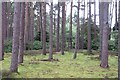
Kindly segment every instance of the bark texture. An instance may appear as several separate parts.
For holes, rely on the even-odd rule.
[[[15,2],[14,5],[14,17],[13,21],[14,19],[13,24],[13,38],[12,51],[12,56],[10,70],[12,72],[18,72],[18,60],[19,46],[19,36],[20,30],[19,32],[20,28],[20,2]]]
[[[7,4],[6,2],[2,2],[2,42],[1,46],[2,44],[1,48],[2,56],[2,60],[4,60],[4,40],[8,39],[6,38],[7,32],[7,16],[6,12],[7,14],[6,10]]]
[[[96,1],[94,0],[95,1],[94,6],[94,35],[95,41],[97,39],[97,35],[96,28]]]
[[[43,24],[43,55],[46,55],[46,2],[44,2],[43,9],[43,17],[44,15]]]
[[[103,30],[103,16],[102,18],[103,14],[103,2],[99,2],[99,18],[100,30],[100,52],[99,56],[101,60],[102,52],[102,42]]]
[[[109,27],[108,20],[108,11],[109,3],[105,2],[103,2],[103,10],[104,8],[103,13],[103,17],[102,15],[103,19],[103,31],[102,44],[102,49],[101,62],[100,66],[103,68],[107,68],[108,66],[108,31]]]
[[[79,35],[80,31],[80,27],[79,16],[80,2],[79,0],[78,1],[78,5],[77,10],[78,8],[77,15],[77,19],[78,17],[77,22],[76,35],[76,36],[75,49],[73,59],[76,59],[77,55],[77,50],[79,49],[78,45],[79,47],[79,39],[80,33]]]
[[[23,3],[25,2],[21,3],[21,9],[20,22],[20,31],[19,44],[19,52],[18,59],[18,63],[23,63],[23,59],[24,51],[24,35],[25,21],[25,3]]]
[[[87,46],[88,53],[91,53],[92,52],[91,47],[91,2],[89,2],[89,12],[88,25],[88,35],[87,33],[88,37],[88,41]]]
[[[81,49],[84,49],[84,38],[85,26],[85,2],[84,0],[83,9],[84,9],[83,12],[83,19],[81,29]]]
[[[62,2],[62,23],[61,34],[62,38],[61,43],[61,54],[64,55],[65,42],[65,2]]]
[[[71,7],[70,12],[71,10],[70,15],[70,23],[69,36],[69,49],[72,49],[72,13],[73,7],[72,9],[73,3],[72,1],[71,3]]]
[[[41,35],[40,35],[42,47],[43,47],[43,25],[42,27],[43,20],[42,15],[43,17],[42,10],[42,2],[39,3],[40,11],[40,27]]]
[[[118,42],[118,80],[120,80],[120,0],[119,3],[119,12],[118,16],[119,28],[119,32],[118,37],[119,35]]]
[[[26,46],[28,39],[28,16],[29,18],[28,13],[28,9],[29,5],[27,1],[25,4],[26,4],[25,7],[25,26],[24,39],[24,48],[26,51]]]
[[[4,54],[3,48],[4,44],[3,46],[4,41],[3,34],[3,24],[2,26],[3,21],[3,17],[2,6],[2,2],[0,2],[0,14],[2,14],[2,16],[0,18],[2,18],[2,23],[0,20],[0,60],[1,62],[4,58],[3,54]]]
[[[57,24],[56,37],[56,51],[59,51],[60,46],[59,48],[60,44],[59,46],[60,42],[59,41],[60,37],[59,39],[60,33],[59,35],[60,29],[60,2],[58,2],[58,13],[57,18],[58,16],[57,20]]]
[[[30,38],[31,50],[33,49],[34,37],[34,16],[33,3],[31,1],[30,6],[30,23],[31,21],[30,30]]]
[[[50,24],[49,31],[50,29],[49,33],[50,32],[49,45],[49,60],[53,59],[53,2],[51,2],[51,6],[50,17]]]

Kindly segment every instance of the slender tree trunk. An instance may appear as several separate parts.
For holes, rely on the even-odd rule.
[[[36,32],[40,32],[41,28],[40,23],[40,19],[38,15],[37,17],[37,25]]]
[[[102,18],[103,14],[103,2],[99,2],[99,18],[100,30],[100,52],[99,56],[101,60],[102,52],[102,41],[103,29],[103,16]]]
[[[18,63],[23,63],[24,49],[24,35],[25,21],[25,2],[21,3],[21,11],[20,24],[20,31],[19,44],[19,52],[18,59]]]
[[[80,27],[79,16],[80,2],[79,0],[78,1],[78,6],[77,19],[78,17],[77,22],[76,35],[76,36],[75,49],[73,59],[76,59],[77,55],[77,50],[79,49],[78,45],[79,47],[79,39],[80,33],[79,35],[80,31]]]
[[[89,2],[89,12],[88,25],[88,35],[87,33],[88,37],[88,46],[87,47],[88,53],[91,53],[92,52],[91,47],[91,2]]]
[[[10,70],[12,72],[18,72],[18,60],[19,46],[19,34],[20,30],[19,32],[20,28],[20,2],[15,2],[14,5],[14,19],[13,24],[14,22],[13,29],[13,39],[12,52],[12,56]]]
[[[10,28],[11,20],[10,22],[11,16],[11,8],[10,10],[11,6],[11,2],[7,2],[7,40],[11,39],[10,38]]]
[[[24,37],[24,48],[26,51],[26,47],[28,46],[26,46],[28,39],[28,2],[26,2],[25,15],[25,30],[24,34],[25,32]]]
[[[100,66],[103,68],[107,68],[108,66],[108,31],[109,27],[107,26],[109,26],[108,21],[108,11],[109,3],[107,2],[103,2],[103,10],[104,8],[103,13],[103,17],[102,15],[103,19],[103,32],[102,45],[102,51],[101,62]]]
[[[64,51],[67,47],[66,44],[67,41],[66,40],[66,15],[67,5],[65,3],[65,12],[64,16],[65,14],[64,23],[64,49],[65,47]]]
[[[54,36],[56,33],[56,17],[55,19],[56,14],[54,14]]]
[[[65,2],[62,2],[62,24],[61,33],[62,37],[61,46],[61,54],[64,55],[65,42]]]
[[[30,40],[31,45],[31,49],[33,49],[34,37],[34,16],[33,3],[31,1],[30,6],[30,19],[31,17],[30,21],[31,23],[30,27],[31,31],[30,29],[31,34],[30,32],[31,35]]]
[[[40,37],[41,35],[40,39],[41,37],[41,43],[43,48],[43,30],[42,21],[43,23],[42,15],[43,17],[42,12],[42,2],[39,3],[40,11],[40,29],[41,33]]]
[[[94,2],[94,37],[95,41],[97,39],[96,35],[97,37],[96,26],[96,1],[94,0],[95,4]]]
[[[78,18],[77,23],[78,28],[79,26],[78,31],[78,43],[77,46],[78,44],[78,49],[81,49],[81,43],[80,39],[81,41],[80,30],[80,20],[78,19],[80,19],[79,15],[80,11],[80,3],[79,2],[81,1],[77,0],[79,1],[78,4],[78,11],[77,15],[78,13],[77,18]]]
[[[31,32],[31,23],[32,25],[31,20],[31,5],[30,7],[31,2],[28,2],[28,42],[27,40],[28,46],[28,50],[31,50],[31,35],[32,37]]]
[[[118,40],[118,80],[120,80],[120,0],[119,3],[119,11],[118,16],[119,28],[119,32],[118,37],[119,35]]]
[[[44,2],[43,9],[44,22],[43,20],[44,24],[42,25],[44,25],[43,30],[43,55],[46,55],[46,2]]]
[[[3,23],[4,27],[4,40],[7,40],[7,20],[8,22],[7,17],[7,2],[4,2],[2,3],[3,7],[2,5],[3,11],[4,17],[3,15],[4,19],[4,25]]]
[[[58,16],[57,20],[57,24],[56,35],[56,51],[59,51],[59,43],[60,45],[59,40],[59,38],[60,34],[59,36],[60,24],[60,2],[58,2],[58,13],[57,18]]]
[[[49,33],[50,32],[49,45],[49,60],[53,59],[53,2],[51,2],[51,6],[50,17],[50,26],[49,31],[50,29]]]
[[[70,23],[69,36],[69,49],[72,49],[72,12],[73,8],[72,10],[73,2],[71,0],[71,6],[70,19]]]
[[[0,16],[1,19],[2,17],[2,23],[0,20],[0,60],[1,62],[4,58],[3,54],[4,54],[3,48],[4,44],[2,43],[4,43],[3,32],[3,24],[2,26],[3,20],[3,16],[2,7],[2,5],[3,7],[2,2],[0,2],[0,14],[2,14],[2,16]]]
[[[81,27],[81,49],[84,49],[84,38],[85,26],[85,0],[84,2],[84,6],[83,19],[83,23],[82,21],[83,25]]]
[[[6,2],[2,2],[2,47],[1,45],[2,49],[1,52],[2,50],[2,60],[4,60],[4,40],[6,40],[6,34],[7,30],[6,32],[7,24],[7,20],[6,9],[6,5],[7,3]]]
[[[117,30],[117,0],[114,1],[116,1],[115,4],[115,23],[116,27],[115,25],[115,30]]]

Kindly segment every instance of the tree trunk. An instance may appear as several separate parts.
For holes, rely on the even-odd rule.
[[[92,52],[91,47],[91,2],[89,2],[89,12],[88,25],[88,35],[87,33],[88,37],[88,46],[87,47],[88,53],[91,53]]]
[[[40,39],[41,37],[41,43],[43,48],[43,26],[42,25],[43,21],[42,16],[43,16],[42,11],[42,2],[39,3],[40,11],[40,29],[41,33],[40,37],[41,35]]]
[[[117,0],[114,1],[116,1],[115,4],[115,30],[117,30]]]
[[[76,37],[75,48],[74,55],[73,59],[76,59],[77,55],[77,50],[79,49],[78,45],[79,47],[79,39],[80,33],[79,35],[80,31],[80,27],[79,16],[80,2],[79,0],[78,1],[78,5],[77,10],[78,8],[77,16],[78,20],[77,18],[77,24],[76,33]]]
[[[4,13],[3,15],[2,5],[3,7],[2,2],[0,2],[0,14],[2,14],[2,16],[0,16],[1,20],[2,18],[2,23],[0,20],[0,60],[1,62],[4,58],[3,53],[4,55],[4,49],[3,51],[4,46],[3,42],[4,44],[3,31],[3,24],[2,26],[3,22],[3,19],[4,15],[3,17]]]
[[[31,4],[30,6],[31,2],[28,2],[28,41],[27,42],[28,46],[28,50],[31,50],[31,36],[32,38],[31,31],[31,23],[32,25],[31,20]]]
[[[31,34],[30,32],[31,35],[30,40],[31,47],[31,51],[33,49],[34,37],[34,16],[33,3],[31,1],[30,6],[30,23],[31,21],[30,29]]]
[[[99,2],[99,18],[100,30],[100,52],[99,57],[101,60],[102,52],[102,41],[103,29],[103,16],[102,18],[103,14],[103,2]]]
[[[43,23],[43,27],[44,25],[43,30],[43,55],[46,55],[46,2],[44,2],[43,9],[43,13],[44,18],[43,21],[44,19]]]
[[[119,35],[118,40],[118,80],[120,80],[120,0],[119,3],[119,11],[118,16],[119,28],[119,32],[118,37]]]
[[[4,29],[4,40],[7,40],[7,20],[8,22],[7,17],[7,2],[3,2],[2,4],[2,6],[3,4],[2,9],[4,16],[3,15],[4,21],[4,25],[3,23]]]
[[[96,42],[97,37],[95,36],[97,36],[96,29],[96,4],[95,0],[94,0],[95,4],[94,2],[94,38]]]
[[[64,55],[65,42],[65,2],[62,2],[62,24],[61,33],[62,37],[61,44],[61,54]]]
[[[69,49],[72,49],[72,12],[73,8],[72,10],[73,2],[71,0],[71,6],[70,19],[70,23],[69,36]]]
[[[108,66],[108,28],[109,30],[108,24],[109,26],[108,21],[108,11],[109,3],[105,2],[103,2],[103,10],[104,8],[103,13],[103,17],[102,15],[103,19],[103,31],[102,44],[102,51],[101,62],[100,66],[103,68],[107,68]]]
[[[20,23],[20,31],[19,44],[19,52],[18,59],[18,63],[23,63],[24,49],[24,35],[25,21],[25,3],[23,3],[25,2],[21,3],[21,10]]]
[[[58,15],[56,16],[58,16],[57,20],[57,24],[56,37],[56,51],[59,51],[59,43],[60,45],[59,41],[59,37],[60,35],[59,34],[60,30],[59,32],[60,28],[60,2],[58,2]]]
[[[28,46],[26,46],[28,39],[28,6],[29,6],[28,2],[26,2],[25,15],[25,30],[24,34],[25,32],[24,37],[24,48],[26,51],[26,47]]]
[[[81,27],[81,49],[84,49],[84,38],[85,26],[85,2],[84,0],[84,5],[83,18],[83,23],[82,21],[83,25]]]
[[[12,52],[12,56],[10,70],[12,72],[17,72],[18,70],[18,60],[19,46],[19,34],[20,30],[19,32],[20,28],[20,2],[15,2],[14,5],[14,17],[13,21],[14,19],[13,24],[14,22],[13,29],[13,39]]]
[[[11,22],[10,18],[11,20],[11,8],[10,10],[11,6],[11,2],[7,2],[7,40],[8,40],[11,38],[10,33],[10,29],[11,25],[10,27]]]
[[[54,36],[56,33],[56,17],[55,19],[56,14],[54,14]]]
[[[7,3],[6,2],[2,2],[2,51],[1,49],[2,53],[2,60],[4,60],[4,40],[8,39],[6,37],[7,33],[6,35],[7,31],[6,32],[7,28],[7,18],[6,11]]]
[[[50,32],[49,45],[49,60],[53,59],[53,2],[51,2],[51,6],[50,17],[50,26],[49,31],[50,29],[49,33]]]

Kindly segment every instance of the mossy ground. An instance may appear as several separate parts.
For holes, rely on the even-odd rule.
[[[61,55],[59,52],[56,54],[54,54],[54,58],[57,59],[59,59],[59,61],[50,61],[52,62],[46,61],[40,61],[40,60],[49,58],[48,57],[48,53],[47,55],[43,55],[39,54],[39,51],[34,51],[31,55],[28,51],[24,57],[24,63],[20,64],[19,65],[18,73],[10,73],[9,70],[11,58],[11,53],[6,53],[5,55],[5,59],[2,63],[2,73],[3,77],[21,78],[102,78],[106,77],[111,78],[117,78],[118,74],[118,60],[117,56],[113,55],[110,55],[109,58],[109,68],[105,69],[99,67],[100,63],[100,61],[98,57],[99,56],[98,53],[96,53],[93,55],[87,55],[86,52],[79,52],[76,59],[73,59],[73,52],[65,52],[65,55]],[[1,63],[0,65],[1,67]]]

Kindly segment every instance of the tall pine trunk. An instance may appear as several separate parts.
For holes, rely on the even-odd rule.
[[[4,58],[3,53],[4,55],[4,50],[3,49],[4,45],[3,42],[4,44],[3,31],[3,24],[2,26],[3,22],[3,18],[2,5],[3,7],[2,2],[0,2],[0,14],[2,14],[2,16],[0,18],[2,18],[2,23],[0,20],[0,60],[1,62]]]
[[[109,27],[107,26],[109,26],[108,21],[108,11],[109,3],[107,2],[103,2],[103,17],[102,15],[103,19],[103,31],[102,44],[102,49],[101,62],[100,66],[103,68],[107,68],[108,66],[108,31]]]
[[[7,17],[7,2],[3,2],[2,5],[2,9],[4,16],[3,15],[4,21],[4,25],[3,23],[4,29],[4,40],[7,40],[7,27],[8,29],[7,25],[8,27],[7,22],[8,22]]]
[[[24,49],[24,35],[25,21],[25,2],[21,3],[21,9],[20,22],[20,31],[19,44],[19,52],[18,59],[18,63],[23,63]]]
[[[115,30],[117,30],[117,0],[114,1],[116,1],[115,4]]]
[[[13,24],[14,24],[13,27],[13,36],[12,49],[12,56],[10,70],[12,72],[18,72],[18,60],[19,46],[19,36],[20,30],[19,32],[20,28],[20,2],[15,2],[14,5],[14,17],[13,21],[14,19]]]
[[[85,26],[85,2],[84,0],[83,9],[83,19],[81,29],[81,49],[84,49],[84,38]]]
[[[102,52],[102,41],[103,29],[103,16],[102,18],[103,14],[103,2],[99,2],[99,18],[100,30],[100,52],[99,57],[101,60]]]
[[[96,1],[94,0],[94,35],[95,41],[97,39],[97,35],[96,28]]]
[[[50,15],[50,25],[49,30],[50,34],[49,43],[49,60],[53,59],[53,2],[51,2],[51,6]]]
[[[7,6],[7,3],[6,2],[2,2],[2,60],[4,60],[4,40],[8,39],[6,38],[7,36],[6,37],[7,33],[7,8],[6,10]]]
[[[59,43],[60,45],[59,41],[59,37],[60,35],[59,34],[60,30],[59,32],[60,28],[60,2],[58,2],[58,13],[57,18],[58,16],[57,20],[57,24],[56,37],[56,51],[59,51]]]
[[[28,6],[29,6],[28,2],[26,2],[25,11],[25,26],[24,39],[24,49],[26,50],[27,45],[26,45],[28,41]]]
[[[70,11],[71,9],[70,16],[70,22],[69,35],[69,49],[72,49],[72,13],[73,7],[72,9],[73,3],[71,0],[71,7]]]
[[[57,14],[53,14],[54,16],[54,36],[56,33],[56,17],[55,19],[56,15]]]
[[[65,15],[66,17],[65,12],[65,2],[62,2],[62,24],[61,33],[62,37],[61,44],[61,54],[64,55],[65,42]]]
[[[11,39],[10,33],[11,21],[10,22],[11,16],[11,11],[13,11],[9,8],[11,8],[11,2],[7,2],[7,27],[8,25],[7,30],[7,40]],[[12,31],[11,30],[11,32],[12,32]]]
[[[42,3],[44,4],[43,7],[43,17],[44,15],[43,24],[43,55],[46,55],[46,2]]]
[[[118,16],[119,28],[118,41],[118,80],[120,80],[120,0],[119,2],[119,11]]]
[[[31,24],[30,26],[30,30],[31,34],[30,32],[30,38],[31,50],[33,49],[34,37],[34,16],[33,3],[31,1],[30,6],[30,20]]]
[[[91,2],[89,0],[89,12],[88,25],[88,31],[87,36],[88,34],[88,40],[87,47],[88,53],[91,53],[92,52],[91,47]]]
[[[78,17],[77,22],[76,35],[76,36],[75,49],[73,59],[76,59],[77,55],[77,50],[79,49],[78,45],[79,47],[79,39],[80,33],[79,35],[80,31],[80,27],[79,16],[80,2],[79,0],[78,1],[78,5],[77,10],[78,8],[77,13],[77,19]]]
[[[40,11],[40,31],[41,33],[40,38],[42,46],[43,48],[43,26],[42,25],[43,21],[42,16],[43,16],[42,11],[42,2],[39,3]]]

